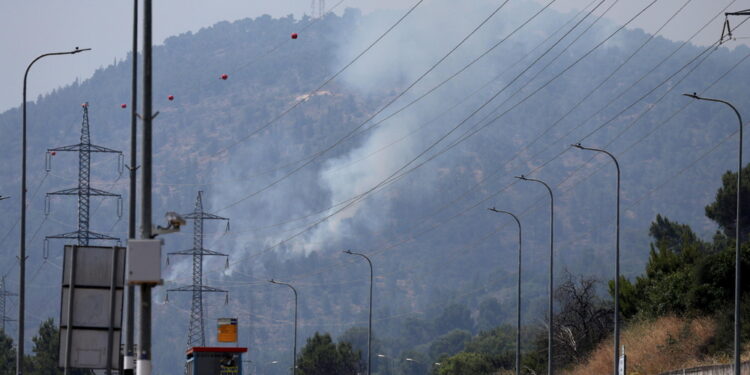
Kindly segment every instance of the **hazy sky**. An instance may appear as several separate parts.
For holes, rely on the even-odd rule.
[[[92,52],[71,56],[51,57],[36,63],[29,76],[28,97],[32,100],[41,94],[79,79],[87,79],[97,69],[125,56],[131,47],[132,23],[132,1],[72,0],[0,0],[0,50],[4,52],[0,64],[0,112],[19,105],[21,101],[23,73],[27,65],[37,56],[43,53],[71,49],[77,46],[93,48]],[[155,0],[154,5],[154,43],[160,44],[166,37],[188,31],[195,31],[223,20],[229,21],[266,14],[277,16],[292,14],[299,16],[310,11],[311,0]],[[731,0],[692,0],[684,14],[663,35],[669,39],[680,40],[710,13],[714,13],[732,2]],[[661,0],[634,26],[653,31],[656,20],[662,23],[665,12],[672,12],[688,0]],[[350,7],[359,8],[366,12],[376,9],[406,8],[417,0],[345,0],[339,9]],[[620,0],[611,14],[614,21],[623,22],[653,0]],[[555,6],[561,10],[581,9],[592,0],[557,0]],[[698,40],[702,44],[710,44],[719,37],[723,20],[719,20],[704,39]],[[750,0],[737,0],[728,10],[733,11],[750,8]],[[472,0],[455,0],[457,12]],[[340,0],[327,0],[327,6],[332,6]]]

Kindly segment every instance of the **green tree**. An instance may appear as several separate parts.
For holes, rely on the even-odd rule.
[[[16,351],[11,337],[7,335],[4,331],[0,331],[0,375],[10,375],[15,374],[15,369]]]
[[[727,171],[722,177],[722,185],[717,191],[714,202],[705,207],[705,215],[717,223],[721,228],[726,236],[731,237],[735,237],[736,207],[736,197],[737,191],[736,187],[737,177],[737,172]],[[741,212],[741,222],[745,224],[741,229],[742,238],[748,238],[748,228],[750,228],[750,200],[743,198]],[[743,167],[743,174],[741,186],[743,197],[748,197],[750,192],[750,165]]]
[[[491,360],[484,355],[476,353],[463,352],[442,361],[440,366],[438,366],[438,375],[491,375],[495,369]]]
[[[32,351],[35,355],[27,357],[25,361],[26,373],[30,375],[61,375],[63,372],[58,365],[59,357],[59,331],[52,318],[50,318],[40,324],[37,335],[32,338],[33,345]],[[71,375],[81,375],[88,374],[88,370],[80,369],[75,369],[71,371]]]
[[[314,336],[307,339],[307,343],[303,349],[298,362],[298,373],[302,375],[355,375],[360,368],[359,363],[362,353],[353,351],[351,344],[344,342],[334,343],[329,333],[321,334],[316,332]]]

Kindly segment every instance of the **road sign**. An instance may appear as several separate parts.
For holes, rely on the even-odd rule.
[[[121,247],[105,247],[66,245],[64,252],[64,259],[61,294],[61,304],[59,344],[59,366],[64,368],[119,369],[119,350],[123,295],[125,259],[125,249]]]
[[[218,318],[218,336],[217,338],[218,342],[231,343],[237,342],[237,318]]]

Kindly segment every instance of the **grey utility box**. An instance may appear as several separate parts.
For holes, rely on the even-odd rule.
[[[132,239],[128,241],[126,265],[126,277],[128,285],[149,284],[162,284],[161,273],[161,253],[162,241],[158,239],[146,240],[136,240]]]

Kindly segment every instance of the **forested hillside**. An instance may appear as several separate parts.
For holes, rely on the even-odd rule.
[[[362,14],[351,8],[318,20],[262,17],[220,23],[199,31],[171,37],[154,50],[154,108],[160,112],[154,123],[154,221],[160,223],[165,211],[192,212],[197,191],[203,190],[205,210],[232,219],[229,232],[221,223],[206,222],[206,248],[230,254],[228,265],[221,259],[206,259],[204,283],[231,292],[227,304],[221,295],[205,295],[207,335],[214,336],[216,317],[239,317],[241,345],[248,345],[251,373],[282,374],[291,366],[292,298],[289,291],[266,282],[271,278],[292,283],[300,290],[300,349],[315,332],[327,332],[358,349],[366,350],[368,271],[365,261],[342,253],[346,248],[370,255],[375,270],[374,327],[379,373],[424,374],[428,364],[463,350],[466,342],[481,350],[502,351],[493,336],[513,337],[515,319],[517,228],[511,219],[488,211],[489,206],[517,213],[524,227],[523,316],[529,353],[538,349],[533,342],[546,314],[549,238],[549,198],[543,187],[513,178],[523,174],[549,182],[555,198],[555,272],[558,285],[580,276],[597,280],[596,294],[605,304],[610,298],[605,286],[614,275],[615,172],[610,160],[569,147],[573,142],[607,149],[617,156],[622,170],[622,260],[625,277],[641,275],[651,255],[649,231],[658,214],[689,225],[698,245],[710,241],[719,225],[703,215],[705,206],[711,203],[726,171],[736,169],[737,121],[729,109],[681,96],[686,92],[722,97],[742,109],[750,105],[743,78],[750,74],[749,49],[730,42],[717,48],[670,40],[611,23],[607,18],[609,2],[564,15],[531,1],[511,1],[464,43],[460,42],[501,4],[490,0],[471,2],[463,15],[445,23],[445,0],[424,3],[380,41],[368,49],[403,13]],[[89,102],[93,144],[129,151],[130,111],[120,106],[130,101],[131,57],[100,69],[91,77],[29,102],[29,333],[50,316],[58,320],[62,241],[52,240],[46,257],[43,237],[75,229],[75,199],[54,198],[46,216],[44,194],[76,185],[76,156],[60,153],[52,157],[52,171],[45,172],[45,150],[78,142],[82,102]],[[165,285],[156,289],[154,355],[156,374],[181,372],[189,312],[190,296],[164,290],[190,282],[190,260],[164,256]],[[10,289],[17,288],[16,252],[20,151],[20,108],[0,114],[1,193],[15,198],[0,202],[0,250]],[[92,184],[127,196],[127,173],[117,175],[117,157],[94,155]],[[92,230],[124,238],[127,232],[127,209],[122,220],[116,216],[116,200],[94,200]],[[177,235],[165,236],[165,253],[189,248],[192,242],[190,226]],[[671,13],[659,17],[669,27]],[[703,23],[684,33],[690,37]],[[512,364],[510,357],[495,363]]]

